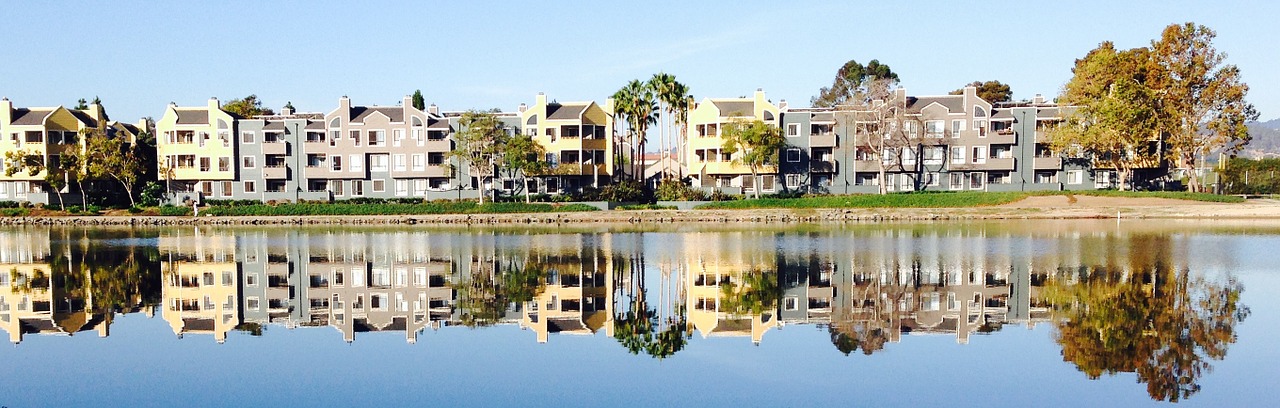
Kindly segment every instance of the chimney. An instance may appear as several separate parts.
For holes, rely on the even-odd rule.
[[[12,120],[12,102],[6,97],[1,99],[0,100],[0,125],[8,125]]]
[[[524,103],[520,103],[520,104],[517,109],[519,113],[524,113],[527,109],[527,105]]]
[[[344,94],[339,100],[339,108],[344,115],[350,112],[351,105],[349,97]]]
[[[410,95],[405,95],[402,99],[402,104],[401,106],[408,108],[413,107],[412,100],[412,96]]]
[[[433,103],[427,107],[428,111],[431,115],[439,115],[439,110],[437,105]]]
[[[1033,104],[1037,104],[1037,105],[1046,103],[1045,102],[1045,100],[1042,94],[1035,94],[1033,100]]]
[[[535,100],[535,106],[545,106],[546,104],[546,96],[543,92],[539,92],[536,97]]]
[[[783,111],[787,110],[788,106],[787,100],[783,99],[779,102],[778,106],[779,110],[783,110]]]
[[[293,110],[292,106],[287,104],[286,106],[281,108],[280,113],[283,116],[290,116],[294,114],[294,110]]]
[[[211,110],[215,110],[220,109],[220,105],[219,100],[215,97],[211,97],[208,102],[208,108]]]
[[[972,86],[964,86],[963,91],[964,99],[967,101],[973,98],[977,98],[976,91],[976,87]],[[986,102],[991,102],[990,100]]]

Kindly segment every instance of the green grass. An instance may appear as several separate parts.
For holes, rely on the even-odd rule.
[[[624,210],[673,210],[678,208],[675,206],[671,206],[652,204],[639,204],[635,205],[625,205],[619,206],[615,209]]]
[[[11,217],[25,216],[29,214],[29,209],[25,208],[0,208],[0,216]]]
[[[1244,202],[1243,198],[1202,193],[1172,192],[1142,192],[1095,190],[1083,191],[1009,192],[935,192],[899,193],[883,195],[873,194],[810,197],[794,198],[766,198],[716,202],[699,205],[699,209],[813,208],[950,208],[990,206],[1010,203],[1031,196],[1065,195],[1149,198],[1163,198],[1230,203]]]
[[[200,211],[211,216],[293,216],[316,215],[398,215],[526,213],[570,212],[581,211],[596,211],[595,207],[583,204],[572,204],[559,206],[541,203],[487,203],[482,205],[472,202],[449,202],[445,203],[427,203],[407,204],[393,203],[371,204],[329,203],[315,203],[268,205],[262,204],[227,206],[216,206]]]

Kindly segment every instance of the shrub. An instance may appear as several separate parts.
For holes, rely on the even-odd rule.
[[[138,204],[145,207],[150,207],[158,205],[163,198],[165,193],[164,185],[158,182],[150,181],[145,184],[141,191]]]
[[[166,216],[187,216],[191,215],[192,207],[180,206],[166,205],[159,207],[159,215]]]
[[[29,214],[29,209],[23,208],[5,207],[7,208],[0,208],[0,216],[12,217],[21,216],[25,216]]]
[[[138,214],[142,212],[143,212],[143,208],[136,206],[132,206],[127,208],[127,211],[131,214]]]
[[[711,201],[730,201],[737,200],[741,198],[740,196],[728,194],[723,192],[719,190],[715,190],[707,197]]]
[[[639,204],[635,205],[624,205],[617,207],[617,209],[624,210],[673,210],[678,208],[675,206],[662,205],[654,204]]]
[[[667,178],[660,182],[655,192],[655,198],[660,201],[700,201],[708,199],[706,193],[700,189],[688,185],[684,181],[672,178]]]
[[[599,201],[622,202],[645,202],[650,201],[652,195],[647,186],[638,181],[630,180],[625,180],[620,182],[597,189],[593,188],[584,188],[582,192],[577,197],[579,201]]]

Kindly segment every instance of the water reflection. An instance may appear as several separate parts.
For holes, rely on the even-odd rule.
[[[605,333],[629,353],[671,358],[696,338],[737,337],[759,345],[770,330],[791,324],[822,327],[839,353],[871,355],[918,333],[945,334],[962,344],[1008,325],[1052,324],[1063,358],[1091,378],[1118,373],[1135,373],[1154,399],[1176,401],[1199,391],[1199,379],[1236,339],[1235,326],[1250,314],[1238,300],[1243,287],[1229,276],[1212,277],[1190,270],[1185,239],[1168,234],[1014,232],[991,228],[913,227],[850,231],[783,232],[765,231],[613,233],[609,232],[533,233],[457,230],[104,230],[25,229],[0,231],[0,326],[16,345],[28,334],[108,334],[113,318],[122,313],[159,313],[177,336],[227,341],[233,330],[259,336],[273,330],[331,326],[349,343],[362,333],[393,332],[414,344],[427,328],[517,325],[541,344],[558,335]]]

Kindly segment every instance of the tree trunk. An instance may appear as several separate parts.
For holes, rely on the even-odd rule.
[[[82,207],[87,208],[87,195],[83,187],[83,182],[77,178],[77,187],[80,192],[82,200]]]
[[[477,182],[477,187],[479,194],[478,193],[479,199],[479,205],[484,205],[485,201],[485,196],[484,177],[479,175],[478,174],[476,178]]]
[[[523,186],[525,193],[526,203],[531,203],[531,189],[529,188],[528,179],[527,175],[522,175],[522,180]]]

